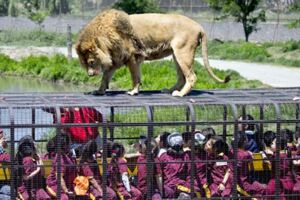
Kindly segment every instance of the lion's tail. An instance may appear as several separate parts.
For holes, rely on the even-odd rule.
[[[221,79],[217,76],[216,76],[212,70],[211,66],[209,64],[208,57],[207,42],[207,38],[206,34],[202,28],[201,29],[200,34],[202,45],[202,54],[204,66],[207,70],[210,76],[212,76],[213,79],[220,83],[226,83],[230,81],[230,76],[226,76],[224,80]]]

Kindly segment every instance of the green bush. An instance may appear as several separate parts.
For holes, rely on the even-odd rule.
[[[84,69],[82,69],[77,59],[69,60],[62,55],[56,55],[49,58],[45,56],[30,56],[19,61],[15,61],[6,56],[0,54],[0,73],[41,78],[51,81],[63,81],[75,84],[80,84],[93,85],[96,89],[100,84],[101,76],[89,77]],[[154,62],[147,62],[142,65],[142,90],[159,90],[172,87],[177,82],[176,68],[173,61],[158,61]],[[226,84],[215,83],[203,67],[195,61],[194,68],[198,78],[197,82],[194,88],[196,89],[205,88],[236,88],[259,87],[263,84],[257,81],[250,81],[243,78],[237,73],[233,71],[229,71],[213,70],[217,75],[222,78],[229,74],[232,74],[232,81]],[[132,86],[131,77],[128,68],[124,67],[118,70],[117,70],[110,84],[115,89],[122,89],[129,90]]]

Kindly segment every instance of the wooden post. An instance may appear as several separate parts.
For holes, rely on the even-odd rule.
[[[69,24],[67,27],[67,44],[68,54],[68,58],[69,60],[72,59],[72,40],[71,27]]]

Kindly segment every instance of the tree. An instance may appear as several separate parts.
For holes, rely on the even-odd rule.
[[[160,12],[160,10],[156,0],[120,0],[113,5],[113,8],[120,9],[124,11],[129,14],[142,13]]]
[[[237,22],[241,22],[243,26],[245,37],[246,42],[250,41],[249,40],[249,37],[251,33],[258,30],[257,25],[258,21],[265,21],[265,11],[261,9],[258,8],[258,7],[262,0],[206,0],[210,7],[214,8],[213,9],[221,11],[222,15],[218,19],[224,18],[229,16],[233,16]]]
[[[41,9],[41,5],[42,5],[41,1],[37,0],[22,0],[21,2],[23,6],[25,9],[24,14],[32,21],[39,25],[40,29],[42,23],[48,15],[48,12]]]
[[[9,0],[0,0],[0,16],[6,16],[8,14]]]
[[[16,17],[18,15],[18,11],[16,7],[16,2],[17,4],[16,0],[10,0],[9,3],[8,11],[8,15],[11,16]]]
[[[300,13],[300,2],[298,1],[293,5],[291,5],[290,10],[291,11],[295,12]],[[288,25],[289,28],[299,28],[300,26],[300,18],[297,19],[293,21],[289,24]]]

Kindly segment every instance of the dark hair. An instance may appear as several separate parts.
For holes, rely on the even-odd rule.
[[[117,174],[112,174],[112,181],[113,187],[116,187],[118,182],[121,178],[121,174],[119,172],[118,162],[118,158],[119,158],[125,153],[125,149],[123,145],[119,143],[115,142],[114,142],[112,146],[112,158],[111,163],[113,168],[113,172]]]
[[[188,132],[183,132],[182,135],[183,141],[186,145],[192,138],[192,134],[193,136],[192,132],[186,131]]]
[[[201,133],[208,139],[212,138],[211,137],[216,135],[216,134],[215,130],[211,127],[207,127],[207,128],[202,129]]]
[[[286,150],[287,149],[288,137],[286,133],[284,132],[280,132],[280,136],[279,140],[280,150]]]
[[[238,133],[232,142],[232,147],[234,146],[234,142],[237,142],[237,146],[238,148],[245,149],[246,146],[248,141],[247,137],[245,133],[246,132],[240,131]]]
[[[58,148],[58,141],[60,140],[62,152],[67,153],[69,152],[71,140],[68,134],[63,132],[60,134],[60,138],[57,134],[54,138],[56,149],[56,153],[57,153],[59,149]]]
[[[163,148],[168,148],[168,141],[167,140],[168,136],[172,133],[168,132],[162,132],[164,133],[160,134],[160,141],[162,144]]]
[[[221,153],[225,153],[223,154],[228,155],[229,151],[229,148],[227,144],[223,139],[222,137],[218,136],[213,136],[212,138],[214,141],[212,147],[212,148],[217,155]]]
[[[294,132],[289,129],[285,128],[287,129],[282,129],[281,128],[280,133],[285,134],[287,138],[287,142],[290,143],[292,143],[294,140]]]
[[[252,116],[252,115],[248,114],[240,116],[241,118],[242,116],[242,120],[245,120],[249,121],[254,120],[254,117]],[[245,130],[249,130],[254,131],[256,128],[255,124],[250,122],[249,122],[245,125],[247,125],[247,129]]]
[[[27,135],[20,139],[18,146],[18,149],[16,155],[16,162],[19,167],[17,168],[16,173],[15,179],[17,183],[16,185],[18,186],[22,183],[23,175],[23,167],[19,166],[21,165],[23,165],[23,158],[27,156],[30,156],[34,158],[32,159],[39,160],[39,156],[37,154],[33,139],[32,138],[31,136]]]
[[[271,131],[266,131],[264,134],[264,143],[266,147],[270,147],[272,143],[272,142],[276,137],[276,136],[275,132]]]
[[[81,157],[80,163],[84,163],[85,162],[89,159],[93,159],[93,155],[97,152],[97,144],[95,140],[89,140],[83,147]]]
[[[55,138],[51,138],[47,143],[46,145],[46,149],[48,153],[51,153],[56,151]]]

